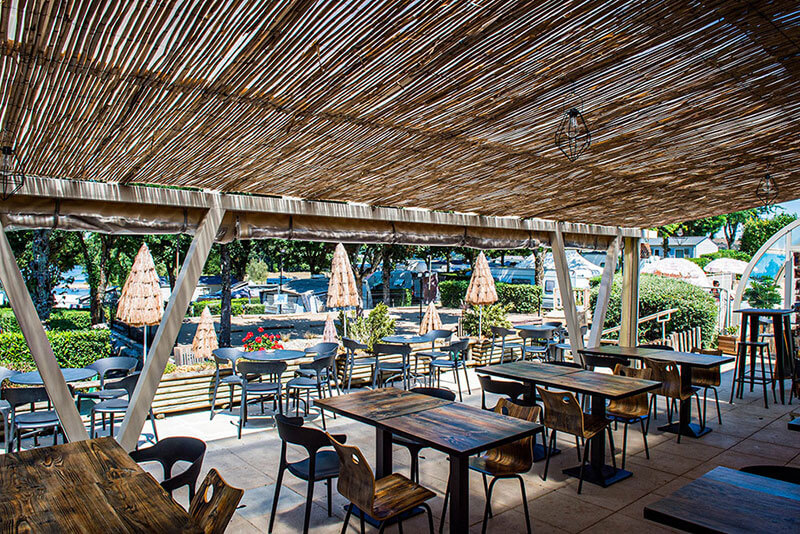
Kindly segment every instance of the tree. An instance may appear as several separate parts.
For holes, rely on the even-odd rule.
[[[248,240],[241,241],[237,240],[227,244],[230,265],[231,277],[239,281],[243,281],[247,274],[247,268],[250,258],[252,247],[252,241]]]
[[[728,249],[732,249],[734,245],[736,237],[741,226],[745,224],[749,220],[757,218],[762,211],[763,213],[763,208],[756,208],[754,209],[744,210],[731,213],[724,216],[725,222],[722,228]]]
[[[756,218],[745,221],[741,239],[740,251],[744,252],[753,256],[770,237],[789,224],[796,220],[797,216],[785,214],[780,214],[770,219],[764,219]]]
[[[104,234],[90,234],[83,232],[76,232],[77,238],[80,244],[83,255],[84,263],[90,290],[90,313],[92,325],[105,322],[104,303],[108,282],[110,253],[116,239],[114,235]]]
[[[356,287],[361,291],[364,280],[376,272],[380,265],[380,261],[382,245],[377,244],[367,244],[363,245],[346,245],[352,268],[354,272]]]
[[[220,347],[231,347],[231,265],[228,244],[219,244],[219,253],[221,272],[221,311],[220,324],[219,343]]]

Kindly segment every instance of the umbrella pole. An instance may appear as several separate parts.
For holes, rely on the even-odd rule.
[[[143,364],[146,359],[147,353],[147,326],[145,323],[144,327],[143,346]]]
[[[483,305],[479,305],[479,339],[483,339],[482,332],[482,311]]]
[[[347,337],[347,318],[346,309],[347,308],[343,309],[343,331],[344,333],[343,337]]]

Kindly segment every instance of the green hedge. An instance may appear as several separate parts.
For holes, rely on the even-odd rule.
[[[20,332],[20,328],[15,316],[14,312],[9,308],[0,309],[0,332],[4,333],[15,332]]]
[[[196,317],[201,315],[206,305],[208,306],[212,315],[219,315],[221,312],[221,300],[207,300],[194,302],[191,305],[190,311],[191,315]],[[238,316],[244,314],[244,306],[249,304],[251,300],[244,298],[231,299],[231,312],[233,316]]]
[[[496,287],[498,296],[498,303],[507,307],[509,311],[520,313],[538,313],[541,308],[542,287],[537,285],[497,283]],[[444,281],[439,284],[439,290],[443,307],[458,308],[465,297],[469,282],[460,280],[458,281]]]
[[[91,316],[89,311],[83,310],[58,310],[53,310],[47,323],[48,329],[58,331],[83,330],[91,327]],[[2,333],[21,332],[19,325],[13,312],[10,308],[4,308],[0,310],[0,330]]]
[[[715,300],[707,291],[683,281],[651,275],[642,275],[640,280],[639,299],[639,316],[641,317],[672,308],[677,308],[666,325],[666,335],[687,330],[697,326],[701,327],[704,344],[710,345],[715,335],[717,320],[717,308]],[[620,325],[621,301],[621,277],[615,277],[604,327],[611,328]],[[639,341],[643,341],[661,339],[662,329],[661,323],[653,320],[639,326]],[[597,296],[597,289],[593,289],[591,296],[591,305],[594,310]]]
[[[256,315],[260,315],[265,314],[265,304],[257,304],[244,304],[243,309],[245,314]]]
[[[110,331],[103,329],[92,329],[88,330],[54,331],[46,332],[59,365],[63,367],[83,367],[101,358],[108,357],[111,351]],[[0,334],[0,365],[21,371],[35,370],[36,366],[22,333],[12,332]]]

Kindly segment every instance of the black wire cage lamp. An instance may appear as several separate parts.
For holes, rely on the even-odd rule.
[[[591,133],[581,111],[576,107],[571,107],[564,112],[555,135],[555,144],[568,159],[572,162],[576,161],[589,147],[591,143]]]
[[[765,209],[770,210],[773,206],[779,194],[779,189],[777,183],[771,174],[768,167],[767,172],[760,180],[756,190],[756,195],[760,202],[764,205]]]
[[[2,153],[2,161],[0,164],[0,185],[3,189],[0,193],[0,197],[3,201],[7,200],[19,190],[25,184],[25,177],[23,165],[11,146],[5,145],[0,149]]]

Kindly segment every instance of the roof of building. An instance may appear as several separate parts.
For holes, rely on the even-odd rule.
[[[668,243],[670,247],[689,246],[695,246],[706,240],[710,240],[709,236],[687,236],[685,237],[669,237]],[[649,238],[647,241],[649,245],[659,247],[663,245],[663,238],[659,237],[654,238]]]

